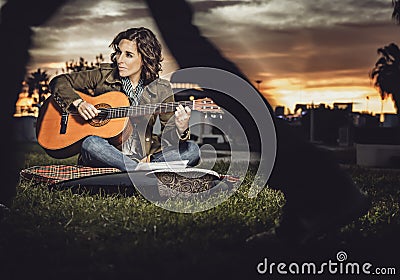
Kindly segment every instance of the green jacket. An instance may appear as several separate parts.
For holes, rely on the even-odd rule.
[[[122,83],[119,77],[118,69],[107,63],[102,63],[98,69],[91,70],[58,75],[51,80],[50,85],[50,89],[55,100],[63,111],[69,112],[73,107],[72,102],[80,98],[75,90],[89,95],[96,96],[112,91],[122,91]],[[163,140],[167,139],[168,144],[176,145],[181,140],[177,132],[174,119],[174,112],[162,114],[146,116],[134,119],[135,121],[143,151],[148,156],[157,152],[161,151],[161,140],[160,136],[153,133],[153,128],[157,118],[159,116],[161,127],[161,132],[163,135]],[[167,102],[174,102],[174,98],[170,82],[160,78],[145,86],[139,105]]]

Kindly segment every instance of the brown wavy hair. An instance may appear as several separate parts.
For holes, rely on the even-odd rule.
[[[121,40],[126,39],[135,42],[137,47],[138,52],[141,54],[143,64],[141,73],[141,77],[146,85],[150,83],[159,77],[159,73],[162,69],[161,63],[163,60],[162,53],[161,55],[162,48],[160,43],[152,31],[144,27],[140,27],[138,28],[131,28],[121,32],[114,38],[110,45],[114,51],[111,55],[112,62],[116,65],[116,56],[119,44]]]

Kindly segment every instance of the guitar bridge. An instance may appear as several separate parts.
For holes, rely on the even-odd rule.
[[[67,125],[68,121],[69,113],[67,113],[63,112],[61,116],[60,129],[60,134],[64,134],[66,133]]]

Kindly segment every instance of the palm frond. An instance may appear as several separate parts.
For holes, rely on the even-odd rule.
[[[398,103],[400,100],[400,83],[397,81],[400,81],[400,49],[395,43],[391,43],[383,47],[377,49],[377,52],[380,56],[371,70],[369,75],[374,85],[378,90],[380,94],[382,99],[386,99],[390,95],[392,96],[395,103],[396,109],[398,109],[400,105]]]

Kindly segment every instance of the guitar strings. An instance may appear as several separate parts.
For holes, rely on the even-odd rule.
[[[181,104],[185,106],[189,106],[193,110],[193,102],[189,101],[184,101],[182,102],[161,103],[155,104],[148,104],[136,106],[123,107],[113,108],[107,108],[101,109],[102,111],[101,115],[111,117],[124,117],[134,115],[144,115],[158,113],[164,113],[173,111],[175,108]],[[203,109],[216,109],[220,107],[216,106],[209,106],[208,104],[198,105]]]
[[[177,107],[181,104],[184,106],[188,106],[193,110],[193,101],[182,101],[180,102],[174,102],[164,103],[150,104],[130,106],[111,108],[99,108],[100,112],[98,116],[104,119],[124,117],[132,116],[136,115],[141,116],[139,115],[155,114],[171,112]],[[194,106],[206,110],[206,109],[213,110],[220,110],[220,107],[211,101],[204,101],[205,103]],[[75,112],[69,114],[73,115],[80,115]]]

